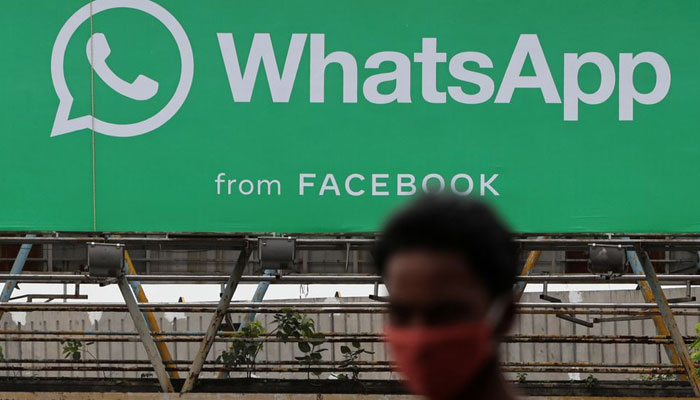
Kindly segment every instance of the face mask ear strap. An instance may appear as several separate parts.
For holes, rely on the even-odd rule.
[[[495,298],[486,314],[485,319],[494,329],[499,326],[512,300],[510,294],[506,295]]]

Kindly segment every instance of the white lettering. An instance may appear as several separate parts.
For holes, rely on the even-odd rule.
[[[381,191],[378,189],[388,187],[385,181],[380,182],[379,179],[388,179],[389,174],[372,174],[372,196],[388,196],[389,192],[385,190]]]
[[[413,174],[397,174],[397,196],[407,196],[414,195],[417,190],[415,183],[416,180]],[[407,192],[404,188],[409,188]],[[406,178],[408,181],[406,182]]]
[[[303,197],[305,190],[306,187],[313,187],[315,183],[311,182],[306,182],[306,179],[309,178],[314,179],[316,176],[316,174],[305,173],[301,173],[300,175],[299,173],[299,195]]]
[[[564,53],[564,121],[578,121],[578,105],[579,99],[582,103],[593,105],[602,103],[608,99],[614,91],[615,83],[615,70],[611,60],[601,53],[593,52],[589,52],[579,56],[574,53]],[[581,90],[578,77],[580,68],[587,63],[591,63],[598,67],[601,75],[601,82],[599,87],[594,93],[586,93]]]
[[[492,194],[496,196],[500,196],[500,195],[491,185],[499,175],[497,174],[492,174],[492,175],[488,181],[485,181],[485,175],[481,173],[480,178],[480,194],[481,196],[485,196],[485,192],[487,188]]]
[[[323,196],[327,190],[332,190],[335,194],[336,196],[340,196],[340,191],[336,180],[334,176],[335,175],[328,173],[330,174],[327,174],[322,184],[322,186],[319,192],[319,196]]]
[[[619,120],[624,121],[629,121],[633,120],[633,111],[634,101],[647,105],[655,104],[664,99],[670,89],[671,79],[671,74],[669,66],[665,59],[657,53],[651,52],[644,52],[634,56],[630,53],[620,53],[619,72]],[[648,93],[639,93],[634,86],[634,72],[637,66],[646,62],[652,66],[656,74],[656,82],[654,88]]]
[[[474,184],[472,179],[470,175],[461,173],[462,174],[456,174],[452,179],[450,184],[452,192],[458,195],[462,195],[464,196],[468,195],[472,192]],[[466,180],[468,185],[466,190],[462,191],[459,190],[457,184],[460,179]]]
[[[464,104],[477,104],[485,102],[490,99],[494,92],[494,81],[487,75],[469,70],[465,68],[464,64],[468,62],[475,62],[481,68],[492,68],[493,66],[491,59],[483,53],[475,52],[462,52],[452,57],[449,64],[449,70],[451,75],[455,78],[462,81],[473,83],[479,87],[479,91],[475,94],[468,94],[464,92],[461,86],[449,86],[448,91],[450,95],[454,100]]]
[[[521,34],[515,47],[498,92],[495,99],[495,103],[510,103],[513,93],[516,88],[540,88],[546,103],[562,103],[556,87],[537,35],[531,34]],[[521,73],[528,55],[534,68],[535,76],[522,76]]]
[[[215,178],[215,182],[217,186],[217,195],[219,195],[221,194],[220,185],[221,183],[225,182],[225,180],[221,178],[226,175],[223,172],[218,174],[216,180]]]
[[[325,70],[328,65],[332,63],[340,64],[343,72],[343,103],[357,103],[357,64],[355,59],[350,53],[338,51],[325,55],[325,34],[311,34],[310,43],[310,101],[313,103],[323,103],[325,99]]]
[[[360,196],[364,194],[365,192],[364,190],[354,191],[352,190],[351,185],[352,180],[356,179],[362,181],[366,180],[365,179],[362,175],[355,173],[353,173],[346,178],[345,183],[345,190],[352,196]]]
[[[422,93],[423,97],[427,102],[434,103],[446,103],[446,93],[437,90],[437,63],[446,61],[446,53],[441,53],[437,52],[437,38],[422,38],[422,51],[419,53],[414,53],[414,61],[422,64]]]
[[[253,193],[254,189],[254,185],[252,181],[247,179],[245,179],[240,181],[239,186],[239,190],[241,194],[245,195],[249,195]],[[244,190],[243,187],[244,183],[245,184],[249,186],[249,190]]]
[[[267,185],[267,194],[270,195],[272,194],[272,186],[275,185],[277,186],[277,195],[281,195],[281,184],[279,180],[271,180],[263,179],[257,181],[258,185],[257,189],[257,193],[260,195],[262,191],[261,189],[263,185]]]
[[[289,101],[307,36],[306,34],[293,34],[289,46],[283,72],[281,76],[279,72],[269,33],[256,33],[254,36],[244,73],[242,74],[232,33],[218,33],[217,35],[227,75],[234,101],[239,102],[250,102],[258,73],[259,65],[263,63],[273,102],[280,102],[285,103]]]
[[[431,193],[430,188],[430,180],[438,180],[438,188],[436,192],[440,192],[444,191],[445,187],[445,182],[442,176],[436,173],[432,173],[425,176],[422,182],[422,188],[425,193]]]
[[[366,99],[371,102],[377,104],[386,104],[395,101],[399,103],[411,103],[410,87],[411,69],[410,60],[404,54],[396,52],[378,52],[369,57],[365,64],[365,68],[374,69],[379,68],[380,64],[386,62],[393,62],[396,67],[394,71],[372,75],[365,80],[363,87],[363,93]],[[386,94],[379,93],[378,87],[382,82],[395,81],[395,87],[392,93]]]

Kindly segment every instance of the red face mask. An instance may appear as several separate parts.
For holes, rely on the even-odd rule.
[[[425,396],[432,400],[449,400],[454,398],[471,383],[484,366],[496,352],[492,319],[487,317],[482,321],[466,322],[436,327],[412,327],[404,328],[388,325],[385,330],[386,340],[392,351],[399,371],[403,376],[410,391],[416,394]]]

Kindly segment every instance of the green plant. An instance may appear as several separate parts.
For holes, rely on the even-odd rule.
[[[339,374],[338,379],[347,379],[358,380],[360,373],[360,367],[358,363],[359,360],[363,354],[374,354],[374,352],[368,351],[361,347],[361,343],[354,340],[351,344],[352,348],[346,345],[341,346],[340,350],[344,358],[339,364],[340,368],[346,369],[352,374],[349,378],[347,374]]]
[[[312,365],[318,365],[322,359],[322,353],[328,349],[319,348],[325,341],[325,335],[319,332],[316,332],[315,323],[312,319],[289,308],[285,308],[273,316],[276,326],[273,331],[277,337],[286,342],[292,339],[297,342],[297,348],[305,355],[295,357],[295,359],[302,362],[307,368],[307,377],[310,377]],[[313,374],[318,377],[321,373],[315,370]]]
[[[94,342],[88,342],[84,344],[81,340],[67,340],[59,342],[63,345],[62,350],[64,358],[70,358],[77,361],[82,359],[82,353],[85,352],[89,354],[85,348],[84,350],[84,345],[89,345]]]
[[[232,336],[237,339],[228,350],[223,351],[217,358],[217,362],[222,362],[227,370],[243,365],[248,367],[246,373],[249,379],[255,370],[257,356],[263,347],[263,343],[255,340],[265,333],[265,329],[259,321],[254,321],[242,327]]]
[[[5,358],[3,348],[4,347],[0,346],[0,361],[4,361]]]
[[[516,380],[518,384],[522,384],[526,383],[527,377],[528,374],[524,372],[521,372],[516,374]]]
[[[695,326],[695,330],[699,337],[695,339],[695,341],[691,344],[690,348],[691,356],[692,361],[696,364],[700,364],[700,323],[699,323]],[[700,370],[696,368],[696,374],[700,374]]]
[[[69,358],[76,361],[80,360],[85,358],[84,355],[88,355],[97,361],[97,358],[85,347],[95,343],[91,341],[89,342],[85,342],[78,340],[71,339],[73,340],[66,340],[60,342],[62,346],[62,351],[65,358]],[[102,370],[102,374],[106,379],[106,372]]]
[[[592,388],[598,385],[598,379],[591,374],[589,374],[585,381],[585,386],[589,388]]]
[[[640,375],[640,379],[641,381],[650,382],[663,382],[667,381],[674,380],[676,379],[676,375],[670,374],[646,374],[644,375]]]

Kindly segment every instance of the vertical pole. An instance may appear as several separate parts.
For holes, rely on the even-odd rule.
[[[16,258],[13,263],[10,273],[12,275],[17,275],[21,274],[27,259],[32,248],[32,244],[26,243],[21,245],[20,249]],[[0,294],[0,302],[8,302],[17,284],[17,282],[13,280],[6,281]],[[25,237],[30,238],[36,237],[36,234],[27,234]],[[3,316],[4,312],[0,312],[0,319]]]
[[[541,255],[542,251],[538,250],[533,250],[528,253],[527,259],[520,273],[520,276],[524,276],[529,275],[530,271],[535,267]],[[515,302],[519,302],[525,290],[526,284],[524,281],[520,281],[515,284],[514,289],[513,297]],[[536,239],[541,241],[545,236],[541,236]]]
[[[254,294],[251,301],[255,303],[262,302],[270,285],[270,281],[261,281],[258,285]],[[239,330],[254,321],[256,314],[255,312],[249,312],[245,317],[239,329]],[[277,271],[272,269],[267,269],[263,272],[265,276],[274,276]]]
[[[541,255],[541,251],[539,250],[529,251],[526,262],[523,267],[520,274],[522,276],[527,276],[537,263]],[[519,301],[523,295],[526,285],[525,281],[520,281],[516,283],[514,290],[514,301]]]
[[[646,275],[644,269],[636,251],[632,250],[626,251],[628,261],[634,273],[638,275]],[[663,336],[667,337],[671,336],[661,315],[653,315],[652,318],[656,328],[657,334]],[[656,301],[653,293],[648,283],[644,281],[640,281],[639,286],[642,296],[647,303],[653,303]],[[675,347],[671,344],[664,344],[664,348],[670,362],[674,364],[681,364],[681,360]]]
[[[180,378],[178,371],[173,368],[178,367],[174,364],[169,364],[168,362],[172,361],[172,356],[167,346],[167,342],[160,341],[155,344],[165,365],[172,370],[169,373],[171,377],[176,379]],[[131,288],[139,303],[148,303],[149,301],[142,286],[139,281],[132,280],[130,283]],[[148,311],[143,313],[145,317],[151,332],[153,332],[155,338],[159,338],[158,334],[161,330],[153,312]],[[125,251],[125,257],[124,274],[136,275],[136,271],[134,267],[128,251]]]
[[[646,252],[639,251],[634,252],[634,256],[640,264],[646,277],[649,288],[657,304],[660,313],[666,328],[670,334],[676,353],[686,371],[687,377],[691,385],[696,396],[700,398],[700,377],[698,377],[694,364],[690,356],[689,352],[666,297],[657,278],[655,271]]]
[[[245,246],[241,251],[235,266],[230,275],[215,312],[208,327],[199,349],[190,368],[188,376],[181,390],[181,393],[187,393],[192,390],[201,371],[207,355],[211,348],[215,338],[229,306],[232,298],[246,266],[250,255],[250,249]]]
[[[145,319],[139,308],[133,293],[125,276],[123,274],[118,280],[118,285],[126,304],[142,343],[151,362],[163,392],[172,393],[174,390],[169,376],[161,358]]]

